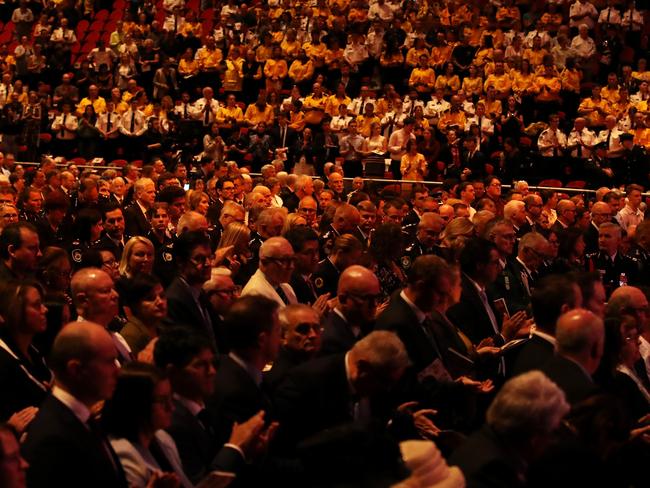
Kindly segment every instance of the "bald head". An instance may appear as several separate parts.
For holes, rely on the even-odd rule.
[[[97,402],[111,397],[115,386],[119,369],[117,362],[117,352],[110,334],[99,324],[87,321],[70,323],[63,327],[55,339],[52,349],[49,363],[55,374],[57,385],[70,393],[85,405],[90,406]]]
[[[599,226],[603,223],[611,220],[612,214],[611,208],[608,203],[601,201],[594,203],[592,208],[591,215],[592,220],[595,225]]]
[[[177,226],[177,235],[181,236],[180,235],[186,232],[193,231],[207,231],[208,227],[208,222],[205,216],[195,211],[187,211],[180,217]]]
[[[118,295],[114,288],[114,284],[112,278],[103,270],[96,268],[83,268],[74,274],[71,281],[71,289],[76,309],[78,314],[85,319],[93,321],[103,326],[107,326],[118,313]]]
[[[584,309],[574,309],[562,315],[558,320],[556,328],[557,349],[558,353],[572,359],[577,362],[588,372],[592,374],[596,371],[603,353],[604,337],[604,325],[602,320],[592,312]]]
[[[624,286],[616,289],[612,294],[607,304],[606,314],[629,314],[634,316],[641,333],[650,333],[650,322],[648,312],[649,302],[644,292],[639,288],[632,286]]]
[[[269,258],[276,258],[291,251],[292,249],[291,245],[285,238],[281,237],[271,237],[262,243],[259,255],[260,259]]]
[[[364,295],[377,288],[379,284],[378,280],[374,273],[367,268],[359,265],[355,265],[348,267],[341,275],[338,284],[338,295],[347,294]]]

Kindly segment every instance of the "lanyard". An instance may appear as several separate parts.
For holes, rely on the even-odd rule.
[[[33,376],[27,369],[24,365],[22,360],[16,355],[2,339],[0,339],[0,348],[4,350],[13,358],[19,362],[20,367],[27,376],[32,381],[43,390],[47,392],[49,389],[40,381]]]

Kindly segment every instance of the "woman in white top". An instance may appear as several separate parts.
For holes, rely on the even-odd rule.
[[[381,133],[381,125],[376,122],[371,124],[369,137],[365,138],[362,150],[366,156],[378,155],[383,156],[387,151],[387,142],[385,137]]]
[[[172,437],[163,430],[170,427],[174,407],[171,384],[162,371],[149,364],[141,363],[130,363],[121,370],[113,397],[104,406],[102,420],[112,446],[124,470],[130,488],[193,488],[193,484],[185,475],[176,445]],[[222,473],[216,475],[213,471],[196,485],[201,488],[210,488],[226,486],[233,477]]]
[[[225,145],[223,140],[219,134],[218,124],[214,121],[210,126],[210,131],[203,138],[203,157],[208,157],[217,161],[221,161],[222,159]]]

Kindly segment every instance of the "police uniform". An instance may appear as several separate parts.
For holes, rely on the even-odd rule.
[[[638,246],[635,246],[630,250],[629,257],[635,260],[639,269],[638,278],[635,285],[642,286],[650,286],[650,252]]]
[[[153,244],[155,257],[153,269],[153,273],[158,277],[165,288],[172,282],[177,273],[177,267],[174,258],[174,238],[166,233],[162,243],[152,229],[146,236]]]
[[[319,239],[320,251],[320,256],[330,256],[334,246],[335,241],[341,234],[330,224],[325,232],[321,235]]]
[[[604,251],[588,254],[585,261],[587,271],[594,272],[599,272],[608,297],[618,287],[624,285],[632,285],[637,283],[639,272],[638,262],[633,258],[617,253],[613,261]]]
[[[313,273],[312,278],[316,291],[319,296],[325,293],[330,293],[330,297],[335,297],[337,294],[338,281],[341,273],[328,257],[319,262],[318,267],[315,273]]]
[[[79,238],[73,240],[69,247],[71,261],[73,268],[77,269],[81,266],[84,253],[89,249],[97,247],[99,245],[100,239],[97,240],[90,243],[82,242]]]
[[[400,260],[400,266],[405,272],[410,269],[415,260],[420,256],[432,254],[443,257],[441,251],[436,245],[432,248],[426,248],[416,237],[404,250],[404,252]]]
[[[637,183],[647,187],[648,185],[648,174],[650,171],[650,159],[646,149],[642,146],[635,144],[632,148],[624,151],[620,159],[620,165],[618,173],[615,176],[616,183],[621,184]],[[631,134],[622,134],[620,138],[622,142],[633,137]]]
[[[27,222],[32,224],[36,226],[44,217],[44,213],[38,213],[28,212],[24,210],[19,212],[19,221],[23,222]]]

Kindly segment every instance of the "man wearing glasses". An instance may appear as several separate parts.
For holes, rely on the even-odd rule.
[[[298,303],[294,290],[289,283],[295,264],[294,252],[289,242],[284,237],[271,237],[262,243],[259,252],[260,259],[258,268],[242,290],[242,296],[251,295],[261,295],[275,301],[282,308],[290,304]]]
[[[324,330],[322,340],[321,355],[341,353],[350,349],[355,343],[373,330],[377,306],[381,291],[379,281],[373,272],[363,266],[353,265],[343,271],[338,283],[338,304],[328,316],[324,325]]]

